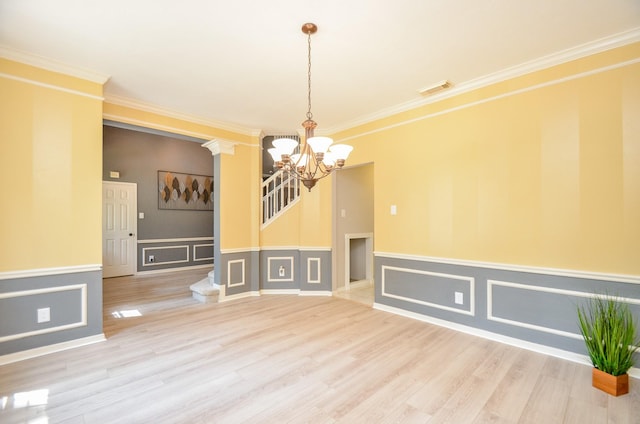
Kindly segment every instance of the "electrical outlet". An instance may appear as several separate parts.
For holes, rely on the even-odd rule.
[[[148,263],[152,263],[155,262],[155,258],[154,255],[149,255],[148,258]]]
[[[463,292],[455,292],[454,297],[455,304],[463,304],[464,302]]]
[[[50,309],[51,308],[47,307],[45,308],[41,308],[37,309],[37,323],[49,322],[50,320]]]

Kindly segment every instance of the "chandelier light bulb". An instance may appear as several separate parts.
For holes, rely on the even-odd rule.
[[[353,149],[353,147],[349,145],[343,144],[338,144],[331,146],[330,151],[334,156],[337,160],[346,160]]]
[[[280,152],[277,148],[273,147],[269,149],[268,148],[268,152],[271,156],[274,162],[275,163],[280,162],[282,158],[282,156]]]
[[[306,141],[309,145],[315,154],[322,153],[326,153],[333,141],[330,137],[326,137],[315,136],[310,138]]]
[[[281,155],[291,155],[295,149],[298,145],[298,141],[288,138],[281,138],[279,139],[275,139],[272,143],[275,148],[279,151]]]

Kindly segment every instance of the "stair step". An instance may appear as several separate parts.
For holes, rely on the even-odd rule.
[[[197,300],[202,303],[217,303],[220,291],[218,287],[210,282],[209,277],[191,285],[190,288],[191,289],[193,298]]]

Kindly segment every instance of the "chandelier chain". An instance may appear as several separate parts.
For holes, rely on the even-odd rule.
[[[308,110],[306,115],[307,119],[311,120],[313,116],[312,112],[311,111],[311,32],[309,32],[308,35]]]

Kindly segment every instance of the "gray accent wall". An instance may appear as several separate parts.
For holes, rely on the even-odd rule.
[[[137,204],[138,213],[144,213],[144,218],[137,221],[138,230],[137,237],[138,241],[151,241],[152,245],[142,243],[138,245],[138,272],[171,268],[188,267],[214,263],[212,259],[207,260],[197,259],[205,257],[205,246],[197,247],[193,246],[214,242],[213,212],[196,210],[159,210],[158,205],[158,170],[200,175],[213,175],[213,158],[210,152],[201,146],[201,140],[126,125],[107,122],[103,129],[103,180],[136,183],[138,199]],[[157,249],[153,254],[156,259],[154,263],[150,263],[148,254],[143,255],[143,249],[147,250],[152,247]],[[110,178],[110,171],[117,171],[120,175],[119,179]],[[156,243],[156,240],[181,240]],[[207,242],[198,239],[207,237],[212,239]],[[170,249],[158,249],[164,247]]]
[[[322,292],[331,293],[331,262],[332,258],[330,250],[308,250],[302,249],[280,250],[267,250],[260,250],[260,290],[298,290],[303,294],[307,292]]]
[[[324,292],[331,293],[332,289],[331,272],[332,274],[332,255],[330,250],[300,250],[300,273],[299,277],[301,293],[308,292]]]
[[[335,200],[334,209],[335,233],[334,250],[335,258],[335,281],[334,290],[344,288],[346,284],[346,259],[351,253],[346,251],[346,243],[345,239],[347,234],[374,233],[374,164],[366,164],[342,169],[335,173]],[[361,262],[367,260],[362,256],[358,256],[354,265],[355,275],[351,271],[349,275],[355,279],[364,275],[367,271],[358,273],[358,270],[364,271],[364,266]],[[356,246],[360,243],[356,241]],[[361,243],[360,247],[364,247]]]
[[[211,264],[214,259],[213,248],[214,250],[214,242],[213,238],[200,238],[196,239],[187,239],[176,241],[148,242],[144,241],[139,241],[137,246],[139,262],[139,270],[145,271],[150,270],[166,269],[184,266],[204,265]]]
[[[259,251],[243,251],[245,252],[222,253],[220,261],[216,263],[215,270],[215,274],[220,276],[220,285],[225,287],[225,296],[231,296],[244,293],[255,292],[259,290]]]
[[[264,292],[275,293],[324,294],[331,295],[331,251],[318,249],[291,249],[289,250],[268,250],[222,253],[216,262],[215,275],[221,280],[215,282],[225,287],[225,296]]]
[[[578,275],[561,275],[554,273],[533,272],[414,259],[407,259],[377,254],[375,258],[375,303],[394,308],[520,340],[585,355],[586,351],[578,326],[576,308],[595,294],[609,294],[625,299],[635,316],[640,321],[640,283],[606,280]],[[461,293],[462,303],[456,304],[456,292]]]
[[[0,356],[89,337],[102,335],[102,271],[93,271],[0,279],[0,352]],[[37,323],[38,311],[42,308],[50,308],[50,321]]]
[[[299,272],[300,266],[300,255],[298,250],[274,250],[270,251],[260,251],[260,265],[261,269],[260,290],[299,290],[300,286]]]

